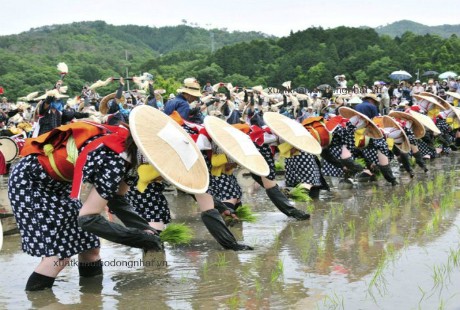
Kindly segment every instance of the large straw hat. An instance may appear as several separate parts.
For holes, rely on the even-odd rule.
[[[263,114],[263,118],[267,126],[277,135],[282,139],[294,147],[298,149],[306,152],[311,154],[318,155],[322,152],[322,148],[318,141],[299,123],[281,114],[273,112],[267,112]]]
[[[110,94],[102,98],[102,99],[99,106],[99,111],[104,115],[106,115],[107,114],[109,109],[109,104],[108,106],[109,101],[115,98],[116,97],[116,93],[115,92]]]
[[[216,144],[230,157],[241,166],[247,169],[257,175],[262,176],[267,176],[270,171],[269,166],[255,146],[249,136],[219,118],[213,116],[209,116],[204,119],[204,123],[206,130]]]
[[[10,163],[11,162],[18,156],[19,152],[19,150],[17,144],[11,138],[5,137],[0,137],[0,150],[2,153],[5,159],[6,163]]]
[[[379,103],[381,101],[381,97],[380,99],[376,94],[372,93],[367,93],[369,94],[365,94],[362,98],[364,99],[368,98],[372,99],[377,102]]]
[[[365,115],[353,109],[346,107],[340,107],[339,110],[340,115],[345,118],[349,119],[355,116],[358,116],[367,122],[365,133],[364,134],[372,138],[379,139],[383,137],[383,135],[379,129],[373,121],[371,120]]]
[[[194,78],[188,78],[184,80],[184,82],[183,86],[176,91],[179,93],[186,93],[195,97],[201,97],[200,85],[199,85],[198,81]]]
[[[382,129],[387,139],[390,138],[394,140],[394,145],[404,153],[408,153],[410,150],[410,143],[408,138],[404,130],[397,121],[390,117],[385,115],[386,116],[379,116],[373,118],[374,123],[380,128]]]
[[[441,104],[434,98],[430,96],[414,95],[413,96],[414,98],[418,100],[417,105],[418,105],[424,109],[426,111],[428,111],[434,108],[438,108],[441,110],[445,110],[445,107]]]
[[[147,105],[141,105],[134,108],[130,114],[129,119],[131,134],[135,142],[139,149],[146,158],[155,168],[163,178],[185,192],[193,194],[205,193],[208,187],[209,181],[209,173],[204,159],[199,149],[192,139],[180,125],[161,111]]]
[[[427,116],[417,112],[411,110],[408,112],[428,129],[432,131],[436,134],[440,134],[441,133],[431,118]]]
[[[449,109],[453,106],[447,102],[447,101],[440,97],[432,93],[426,92],[421,92],[420,95],[426,97],[431,97],[433,98],[446,109]]]
[[[446,94],[450,96],[460,100],[460,93],[447,91]]]
[[[418,139],[424,137],[425,133],[425,128],[423,124],[417,119],[413,116],[411,114],[399,111],[391,111],[388,115],[397,119],[401,120],[410,121],[412,122],[412,126],[411,128],[414,133],[415,138]]]

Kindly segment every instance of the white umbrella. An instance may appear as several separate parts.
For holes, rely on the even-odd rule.
[[[443,79],[451,78],[452,76],[452,78],[457,76],[457,74],[456,73],[451,71],[446,71],[448,72],[445,72],[439,75],[438,78]]]
[[[411,78],[413,76],[407,72],[403,70],[398,70],[400,71],[395,71],[390,74],[389,77],[390,79],[397,80],[406,80]]]

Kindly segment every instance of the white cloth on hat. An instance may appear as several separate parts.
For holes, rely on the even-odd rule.
[[[366,122],[363,118],[358,115],[356,115],[350,118],[350,122],[358,129],[364,128],[366,126]]]

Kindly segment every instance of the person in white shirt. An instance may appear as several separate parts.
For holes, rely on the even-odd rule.
[[[345,75],[341,74],[343,75],[337,75],[333,78],[337,81],[337,88],[347,88],[347,81],[345,79]]]
[[[438,91],[437,90],[436,84],[435,86],[434,81],[433,79],[429,79],[428,81],[428,85],[427,86],[426,91],[433,93],[435,95],[437,95]]]
[[[420,85],[420,80],[416,80],[415,83],[415,87],[414,85],[411,92],[411,96],[415,95],[419,95],[420,93],[425,91],[424,87]]]

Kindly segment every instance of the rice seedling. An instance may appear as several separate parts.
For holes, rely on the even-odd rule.
[[[257,220],[257,216],[255,216],[251,209],[249,205],[244,204],[236,209],[235,213],[239,220],[246,222],[252,223],[256,221]]]
[[[282,261],[283,260],[278,259],[274,268],[271,272],[271,279],[270,281],[272,284],[276,282],[284,272],[284,265]]]
[[[434,191],[434,187],[435,187],[433,180],[431,180],[427,183],[426,184],[427,190],[427,194],[429,195],[433,195]]]
[[[343,296],[340,297],[334,292],[332,296],[327,295],[327,296],[324,297],[323,302],[323,306],[327,308],[328,309],[345,309],[344,304],[344,300]]]
[[[405,195],[406,201],[409,200],[409,204],[411,202],[412,198],[412,191],[409,189],[408,188],[405,192]]]
[[[313,213],[315,209],[315,208],[314,204],[308,203],[306,207],[306,212],[309,214]]]
[[[417,183],[413,188],[413,195],[414,199],[419,200],[420,196],[420,188],[419,184],[421,183]],[[415,205],[418,207],[418,204]]]
[[[308,263],[310,260],[311,254],[311,250],[310,246],[309,246],[302,248],[300,253],[301,259],[304,263]]]
[[[386,267],[388,263],[385,254],[380,260],[378,264],[375,272],[370,282],[368,287],[368,291],[371,295],[373,298],[372,289],[375,287],[380,295],[383,296],[387,291],[387,281],[383,273],[383,272]]]
[[[259,279],[256,279],[254,283],[257,298],[260,298],[262,293],[262,287],[261,283]]]
[[[203,275],[206,276],[209,268],[209,265],[206,259],[203,263],[202,268]]]
[[[418,288],[422,294],[421,300],[420,298],[418,305],[418,308],[421,309],[421,304],[424,299],[426,295],[426,293],[419,285]]]
[[[339,228],[339,235],[341,240],[344,240],[345,236],[345,230],[342,224]]]
[[[289,195],[289,197],[298,202],[308,202],[312,200],[311,198],[308,194],[308,192],[305,188],[298,185],[290,190]]]
[[[217,267],[226,267],[228,264],[229,263],[227,259],[226,260],[226,256],[225,253],[218,253],[217,255],[218,259],[216,263],[215,263]]]
[[[445,179],[444,174],[438,174],[435,178],[434,184],[435,182],[435,187],[437,190],[441,190],[443,187]]]
[[[239,299],[238,293],[236,290],[231,297],[227,300],[227,303],[230,309],[239,309],[240,301],[240,297]]]
[[[395,207],[399,206],[400,200],[397,195],[393,194],[392,197],[392,205]]]
[[[450,249],[449,255],[448,259],[449,263],[453,265],[453,267],[458,268],[460,267],[460,249],[456,250]]]
[[[349,220],[351,221],[347,222],[347,225],[351,235],[354,237],[355,235],[356,229],[355,225],[355,221],[353,220]]]
[[[166,228],[160,233],[160,237],[162,241],[174,245],[182,244],[186,244],[190,242],[193,237],[193,233],[190,227],[189,227],[184,224],[172,223],[173,224],[168,224]]]
[[[275,248],[279,248],[281,244],[280,240],[280,236],[276,233],[275,232],[274,241],[274,246]]]

